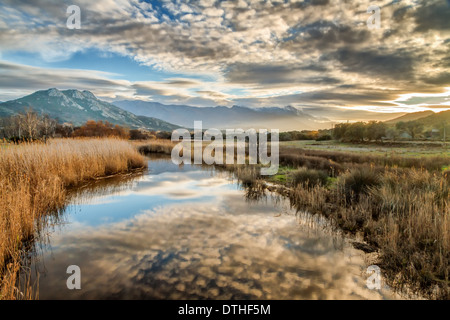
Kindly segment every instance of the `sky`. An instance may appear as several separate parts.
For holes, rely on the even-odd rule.
[[[36,91],[50,88],[90,90],[101,99],[109,101],[132,99],[198,106],[222,106],[273,107],[294,106],[309,114],[334,121],[388,119],[400,113],[429,110],[438,111],[450,109],[450,0],[391,0],[387,1],[345,0],[175,0],[153,1],[131,0],[0,0],[0,101],[15,99]],[[80,7],[80,29],[67,28],[67,9],[71,4]],[[379,29],[367,24],[375,11],[367,11],[370,5],[378,6],[380,15]]]

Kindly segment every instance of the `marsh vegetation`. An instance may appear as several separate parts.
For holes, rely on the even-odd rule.
[[[128,172],[146,167],[146,161],[128,141],[115,139],[58,139],[43,143],[29,143],[18,145],[5,145],[0,152],[0,288],[0,299],[31,298],[31,296],[24,296],[17,288],[18,275],[21,270],[21,261],[23,253],[27,250],[27,243],[31,243],[39,227],[39,218],[48,214],[56,212],[65,206],[68,189],[78,187],[89,181],[103,177]]]

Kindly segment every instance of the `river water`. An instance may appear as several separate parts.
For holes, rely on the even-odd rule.
[[[150,159],[148,172],[130,179],[104,181],[79,192],[59,217],[49,222],[40,235],[32,265],[32,281],[38,284],[40,299],[389,299],[397,297],[385,285],[379,290],[371,290],[366,287],[368,265],[363,252],[353,248],[349,240],[332,230],[325,219],[290,209],[288,201],[269,195],[258,200],[248,200],[245,191],[230,174],[199,166],[190,165],[176,166],[168,159]],[[81,290],[69,290],[66,283],[69,276],[66,269],[71,265],[79,266],[81,273]]]

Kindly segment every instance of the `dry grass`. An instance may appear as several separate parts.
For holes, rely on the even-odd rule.
[[[61,209],[64,205],[68,188],[77,186],[87,181],[100,177],[128,172],[133,169],[142,168],[146,166],[145,160],[129,142],[116,139],[61,139],[51,141],[46,144],[28,144],[2,149],[0,155],[0,299],[13,299],[23,297],[16,288],[18,273],[21,267],[21,254],[27,242],[32,240],[38,226],[38,218]]]
[[[450,181],[447,174],[435,171],[432,165],[428,170],[424,169],[387,167],[382,168],[360,163],[356,166],[350,165],[348,170],[340,175],[330,186],[317,185],[313,187],[298,184],[289,194],[292,204],[302,210],[307,209],[312,213],[323,214],[335,222],[343,230],[352,233],[361,233],[368,244],[379,250],[379,264],[385,271],[391,285],[400,289],[405,286],[430,298],[450,299],[450,214],[449,199]]]
[[[370,155],[348,152],[336,151],[316,150],[296,148],[280,148],[280,163],[285,165],[304,166],[314,169],[329,169],[335,172],[341,172],[346,169],[351,165],[363,164],[364,165],[371,164],[375,166],[386,167],[392,167],[425,169],[431,171],[440,171],[445,166],[450,164],[450,157],[441,156],[419,157],[414,157],[400,156],[392,154],[380,155]]]
[[[321,185],[323,186],[327,184],[328,180],[328,176],[326,172],[320,170],[310,169],[303,167],[292,172],[291,182],[294,187],[301,185],[305,188],[309,188],[313,187],[317,185]]]
[[[363,226],[367,240],[374,243],[381,248],[381,261],[383,266],[392,272],[396,285],[411,284],[431,297],[450,299],[449,285],[450,251],[450,226],[449,185],[446,179],[440,174],[434,174],[424,170],[411,170],[405,173],[385,172],[381,177],[381,184],[377,187],[371,188],[367,196],[362,198],[355,206],[359,208],[359,212],[365,213],[368,217]]]
[[[145,154],[150,154],[155,153],[166,154],[170,155],[173,148],[177,143],[178,142],[173,142],[170,140],[161,140],[157,139],[155,140],[148,140],[136,141],[132,142],[138,149],[140,153]]]

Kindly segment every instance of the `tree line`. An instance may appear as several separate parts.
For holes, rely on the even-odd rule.
[[[337,140],[351,142],[376,141],[382,141],[383,139],[396,140],[403,136],[403,137],[415,140],[418,138],[435,139],[445,139],[446,132],[450,132],[449,128],[445,121],[429,128],[425,128],[424,124],[420,121],[414,120],[415,121],[398,122],[394,125],[389,125],[383,122],[378,121],[347,123],[336,124],[333,130],[333,138]]]
[[[46,114],[40,115],[31,109],[27,109],[25,112],[5,118],[0,118],[0,137],[15,141],[24,140],[31,141],[50,138],[55,136],[56,131],[61,128],[57,121]]]
[[[280,132],[279,135],[279,140],[282,141],[286,141],[307,140],[315,140],[317,141],[330,140],[332,139],[331,132],[330,130],[304,130],[300,131],[296,131]]]
[[[115,137],[134,140],[159,139],[171,139],[171,133],[163,131],[149,131],[141,129],[131,129],[105,121],[98,121],[90,120],[78,127],[74,127],[70,124],[61,124],[46,114],[40,115],[30,108],[21,113],[5,118],[0,118],[0,138],[7,139],[13,141],[26,141],[43,140],[56,137]],[[424,126],[419,120],[404,122],[399,122],[394,125],[389,125],[380,121],[361,122],[336,124],[333,130],[311,130],[280,132],[279,137],[280,141],[309,140],[327,140],[334,139],[348,142],[381,141],[385,139],[396,140],[405,134],[413,140],[422,137],[430,139],[445,139],[446,132],[450,133],[450,128],[445,121],[437,125],[432,129],[425,130]]]
[[[347,141],[352,142],[361,142],[367,140],[372,140],[379,141],[386,136],[386,124],[380,121],[372,121],[367,123],[363,122],[348,123],[344,123],[336,124],[333,130],[333,138],[337,140]]]
[[[70,137],[117,137],[123,139],[139,140],[154,139],[170,139],[172,133],[161,131],[149,131],[141,129],[129,129],[125,127],[105,121],[99,121],[89,120],[84,124],[78,127],[72,125],[67,123],[61,124],[55,119],[46,114],[41,115],[30,108],[16,115],[8,117],[0,118],[0,138],[14,142],[43,140],[44,141],[50,138],[61,137],[65,138]]]

